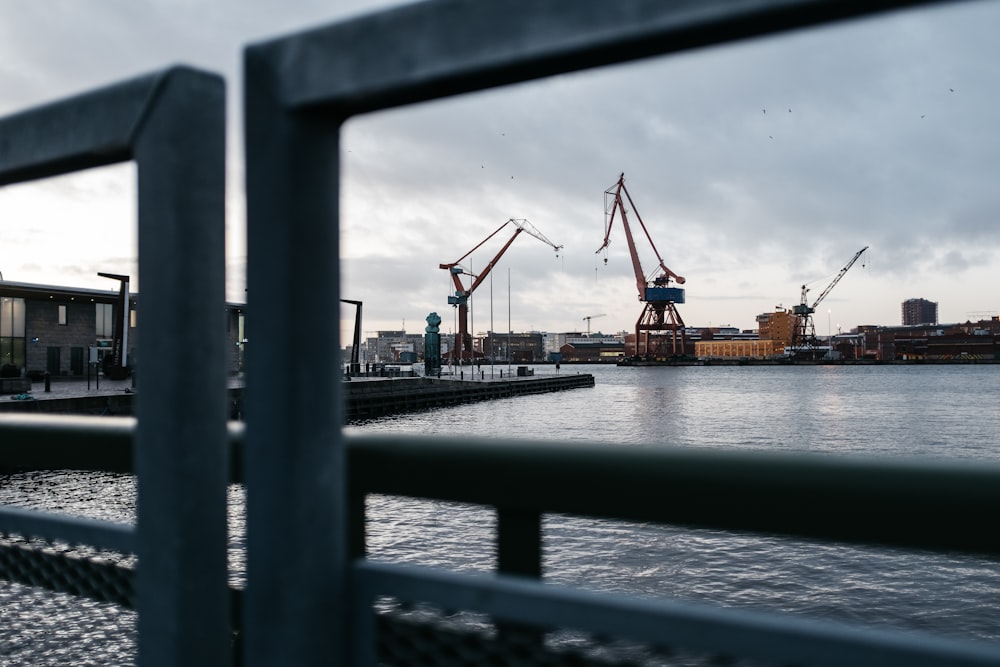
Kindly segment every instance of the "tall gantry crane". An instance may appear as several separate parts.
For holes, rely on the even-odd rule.
[[[671,286],[671,280],[681,285],[686,282],[685,278],[671,271],[664,263],[624,184],[623,172],[615,185],[605,191],[606,234],[597,254],[608,247],[615,218],[619,215],[625,233],[637,284],[639,301],[645,304],[636,325],[636,356],[658,356],[663,353],[661,336],[650,337],[649,332],[670,331],[672,344],[671,351],[672,356],[682,356],[685,351],[685,325],[675,305],[684,303],[684,289]],[[649,276],[643,271],[627,215],[623,193],[658,261],[658,266]]]
[[[510,218],[471,250],[454,262],[446,264],[440,264],[439,268],[449,271],[454,285],[454,295],[448,297],[448,303],[458,308],[458,330],[454,348],[448,352],[452,362],[462,363],[473,359],[472,336],[468,329],[468,300],[489,274],[495,265],[514,241],[524,231],[554,248],[557,254],[562,247],[551,242],[526,219],[516,219]],[[459,264],[510,224],[516,228],[511,236],[479,275],[468,273],[473,280],[467,289],[462,283],[461,276],[468,272]]]
[[[826,297],[854,264],[869,247],[865,246],[857,252],[811,305],[808,304],[808,295],[809,289],[806,285],[802,285],[800,303],[792,308],[795,316],[795,326],[793,334],[792,348],[797,351],[804,347],[810,348],[816,345],[815,327],[812,315],[815,313],[816,308]]]

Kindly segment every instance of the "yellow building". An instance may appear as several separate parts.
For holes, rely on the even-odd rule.
[[[711,358],[765,358],[778,356],[783,353],[785,345],[784,341],[774,340],[754,340],[739,339],[735,340],[720,340],[696,341],[695,346],[696,356],[702,359]]]
[[[794,313],[789,310],[778,309],[774,312],[761,314],[757,316],[759,339],[764,340],[771,340],[781,342],[789,346],[793,341],[796,319]]]

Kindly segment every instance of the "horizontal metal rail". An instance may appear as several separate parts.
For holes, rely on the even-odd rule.
[[[545,442],[365,435],[347,437],[350,493],[354,499],[373,493],[482,504],[506,510],[539,514],[560,513],[848,542],[1000,556],[1000,532],[969,529],[965,526],[991,526],[1000,514],[1000,465],[992,462],[869,459],[826,455],[673,448],[666,446],[629,447]],[[0,417],[0,459],[8,466],[29,469],[80,469],[128,472],[134,418],[11,416]],[[229,422],[231,482],[241,482],[243,423]],[[518,480],[512,493],[511,480]]]
[[[130,554],[136,551],[136,537],[134,528],[129,525],[80,517],[71,517],[32,510],[25,510],[13,507],[0,507],[0,534],[16,534],[24,538],[39,538],[50,541],[63,541],[71,544],[88,545],[98,549]]]
[[[1000,540],[991,531],[963,530],[953,518],[961,515],[974,525],[990,525],[1000,509],[1000,466],[990,463],[868,460],[821,455],[585,445],[545,442],[357,436],[347,438],[354,554],[364,554],[364,497],[373,493],[480,504],[531,517],[557,513],[754,532],[866,544],[878,544],[999,556]],[[524,577],[465,575],[358,560],[353,563],[356,602],[368,610],[376,596],[387,595],[487,613],[502,621],[574,628],[691,650],[717,651],[776,662],[807,659],[813,665],[849,664],[856,655],[879,665],[987,665],[1000,661],[1000,646],[831,624],[781,615],[724,609],[667,600],[643,600],[557,587]],[[0,458],[10,464],[51,469],[85,469],[86,451],[95,446],[94,469],[128,472],[134,418],[57,418],[33,416],[0,416]],[[0,514],[0,529],[47,538],[46,517],[5,508]],[[528,553],[500,556],[521,566],[499,569],[540,573],[540,523],[529,520]],[[128,551],[133,538],[127,526],[104,527],[100,547]],[[374,650],[374,617],[367,613],[359,618],[359,650]],[[230,459],[240,463],[244,426],[233,421],[229,426]],[[501,551],[520,548],[516,544],[501,545]],[[511,479],[518,479],[516,494],[511,492]]]
[[[476,440],[411,437],[356,436],[348,439],[350,483],[353,494],[378,493],[477,503],[524,512],[563,513],[706,528],[769,533],[864,544],[1000,555],[1000,532],[966,527],[992,525],[1000,514],[1000,464],[980,462],[894,460],[834,457],[826,455],[674,448],[663,446],[631,447],[502,440]]]
[[[822,667],[839,667],[852,664],[907,667],[948,665],[952,667],[995,666],[1000,660],[1000,645],[962,641],[828,623],[776,614],[723,608],[678,601],[629,598],[550,585],[522,577],[458,574],[434,569],[393,565],[361,560],[355,562],[359,608],[370,607],[377,596],[390,595],[405,600],[419,600],[446,608],[485,612],[495,619],[534,624],[545,629],[568,627],[601,635],[635,639],[656,646],[751,658],[781,664],[806,664]],[[365,616],[359,634],[374,638],[374,615]],[[374,655],[362,656],[361,664],[377,664]],[[372,651],[375,641],[361,644]]]

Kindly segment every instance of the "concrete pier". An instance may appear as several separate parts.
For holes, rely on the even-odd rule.
[[[510,376],[500,379],[470,369],[464,376],[468,379],[415,377],[389,378],[354,378],[344,383],[346,396],[345,419],[350,423],[384,416],[465,403],[594,386],[594,376],[588,374]],[[102,379],[99,386],[92,381],[89,388],[85,380],[61,379],[51,383],[51,391],[45,392],[37,385],[23,395],[0,396],[0,412],[124,416],[133,414],[134,401],[139,394],[132,388],[130,380],[112,381]],[[229,381],[230,419],[243,419],[243,378],[235,377]]]
[[[467,380],[448,378],[429,378],[425,377],[380,379],[354,379],[347,383],[346,421],[354,422],[383,416],[465,403],[594,386],[594,376],[589,374],[566,374]],[[470,370],[469,376],[477,375]]]

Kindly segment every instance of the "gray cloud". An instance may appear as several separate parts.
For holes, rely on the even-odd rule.
[[[538,241],[520,238],[502,259],[520,293],[523,319],[541,328],[565,328],[589,313],[606,312],[605,329],[630,328],[640,311],[622,229],[613,232],[607,267],[595,252],[604,234],[603,192],[622,172],[666,265],[688,278],[688,302],[681,308],[688,324],[731,321],[748,328],[757,312],[797,301],[801,283],[828,280],[861,246],[870,245],[869,257],[829,297],[846,320],[891,323],[897,320],[899,299],[942,288],[935,272],[947,271],[952,282],[941,299],[961,309],[975,290],[961,285],[995,264],[998,239],[996,175],[1000,136],[993,127],[1000,77],[994,29],[1000,16],[996,3],[965,3],[959,7],[936,8],[609,68],[352,119],[344,131],[342,227],[344,285],[366,301],[366,314],[385,324],[446,310],[449,281],[437,264],[456,259],[509,217],[527,218],[565,250],[557,262]],[[224,72],[230,84],[231,198],[239,198],[242,152],[239,133],[240,52],[245,43],[392,4],[388,2],[233,3],[65,1],[39,6],[0,0],[0,114],[180,61]],[[229,205],[232,273],[241,271],[243,223],[238,204]],[[229,275],[230,299],[242,298],[241,275]]]

